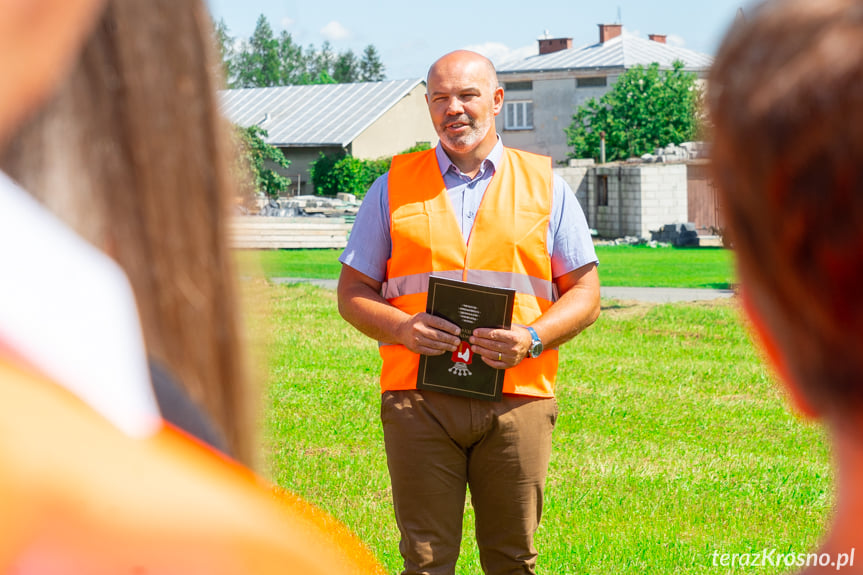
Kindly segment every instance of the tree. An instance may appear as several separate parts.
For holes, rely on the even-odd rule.
[[[312,81],[308,83],[317,83],[313,80],[319,78],[325,73],[328,76],[332,76],[331,71],[333,67],[336,57],[329,42],[325,41],[322,45],[320,51],[315,51],[314,46],[310,45],[307,51],[307,70]]]
[[[215,41],[218,49],[222,66],[220,73],[226,84],[230,86],[234,72],[233,68],[233,64],[235,56],[234,39],[230,34],[226,24],[222,18],[214,26]]]
[[[356,82],[359,78],[359,64],[354,53],[350,50],[340,53],[334,64],[333,72],[332,76],[336,83],[351,83]]]
[[[242,88],[337,83],[352,83],[362,81],[380,81],[385,79],[384,67],[374,46],[368,44],[360,60],[350,49],[336,55],[331,44],[325,41],[319,50],[311,43],[304,49],[296,43],[289,32],[283,30],[277,39],[266,17],[262,14],[258,19],[253,35],[247,40],[238,44],[230,34],[223,20],[216,25],[215,40],[221,52],[224,74],[230,88]]]
[[[250,195],[256,191],[260,191],[271,197],[275,197],[281,192],[285,192],[292,181],[267,166],[268,161],[273,163],[283,168],[288,168],[290,163],[278,148],[268,144],[264,141],[268,134],[266,130],[256,125],[246,128],[236,127],[235,132],[241,152],[238,159],[239,164],[237,168],[240,172],[243,191]]]
[[[573,150],[568,157],[600,159],[600,133],[605,132],[607,161],[622,160],[652,152],[655,148],[691,140],[697,136],[699,91],[696,84],[696,74],[683,71],[683,62],[675,61],[671,70],[661,71],[655,63],[646,68],[639,65],[625,72],[610,91],[597,100],[592,98],[574,113],[572,124],[566,128],[568,144]]]
[[[291,34],[285,30],[281,32],[278,42],[278,51],[280,67],[279,82],[280,85],[292,85],[301,84],[306,70],[305,58],[302,47],[294,42]]]
[[[279,42],[274,36],[272,28],[265,16],[261,14],[258,19],[253,35],[243,46],[236,59],[236,75],[235,86],[244,88],[277,86],[281,84],[281,69],[279,49]]]
[[[386,78],[384,65],[380,60],[379,56],[375,47],[371,44],[365,47],[359,66],[360,70],[359,76],[359,80],[363,82],[375,82],[384,80]]]
[[[315,84],[334,84],[339,83],[325,70],[320,70],[314,80],[310,83]]]

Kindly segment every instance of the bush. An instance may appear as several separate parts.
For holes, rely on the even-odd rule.
[[[675,61],[671,70],[661,70],[655,63],[646,68],[639,65],[626,71],[616,82],[613,88],[598,100],[591,99],[577,109],[570,126],[564,129],[571,149],[570,158],[593,158],[600,162],[601,134],[606,134],[606,161],[616,161],[651,153],[657,148],[692,140],[697,137],[699,126],[699,107],[700,95],[695,74],[684,70],[682,61]]]
[[[339,191],[337,182],[331,176],[335,166],[340,160],[346,157],[343,151],[340,153],[328,154],[320,153],[319,158],[311,164],[310,171],[314,190],[317,195],[329,195],[333,196]]]
[[[373,160],[363,160],[342,154],[332,154],[326,155],[321,153],[320,157],[312,164],[311,169],[312,180],[316,194],[333,196],[340,192],[353,194],[359,199],[364,197],[368,189],[376,179],[388,171],[392,159],[387,157]],[[407,153],[431,148],[428,143],[419,143],[401,153]]]
[[[235,170],[239,177],[241,192],[245,195],[249,195],[259,190],[270,197],[276,197],[281,192],[285,192],[292,181],[288,178],[283,176],[266,166],[267,161],[287,169],[291,164],[279,149],[266,143],[264,139],[268,135],[266,130],[254,125],[246,128],[235,126],[235,142],[239,149]]]

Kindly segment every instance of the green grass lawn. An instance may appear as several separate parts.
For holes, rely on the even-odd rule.
[[[728,573],[731,569],[712,566],[712,553],[789,552],[805,552],[815,545],[830,511],[832,492],[828,449],[822,432],[791,414],[748,338],[734,299],[706,304],[631,305],[605,300],[603,313],[595,325],[562,348],[558,393],[560,406],[543,519],[537,537],[540,574]],[[269,353],[266,425],[268,470],[275,481],[335,515],[364,540],[391,573],[399,572],[398,535],[392,511],[379,415],[378,358],[376,343],[358,333],[338,316],[334,292],[306,285],[281,286],[257,280],[249,282],[267,303],[268,330],[259,317],[253,322]],[[472,575],[480,572],[468,505],[459,574]],[[770,567],[737,572],[780,573],[786,569]],[[694,251],[668,250],[673,257],[689,257]]]
[[[656,248],[625,246],[599,246],[595,249],[600,260],[599,270],[601,283],[608,286],[671,287],[704,288],[728,288],[734,283],[733,258],[731,251],[717,248],[678,249],[670,247]],[[239,252],[242,259],[260,258],[260,263],[265,277],[338,278],[341,266],[337,260],[342,250],[319,249],[315,250],[274,250],[255,252]]]
[[[599,272],[602,286],[669,287],[728,289],[734,284],[733,252],[719,248],[675,248],[671,247],[653,248],[645,246],[597,246],[596,251],[600,261]]]

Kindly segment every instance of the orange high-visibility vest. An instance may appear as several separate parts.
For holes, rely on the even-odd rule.
[[[149,575],[201,575],[278,574],[319,575],[384,573],[369,552],[337,521],[294,496],[277,491],[249,471],[169,426],[145,439],[129,437],[64,388],[0,356],[0,573],[17,575],[66,574],[111,575],[119,573],[145,573]]]
[[[388,175],[388,189],[392,254],[387,263],[387,276],[381,294],[393,305],[410,314],[425,311],[429,275],[433,275],[491,286],[514,288],[516,292],[512,323],[530,325],[556,300],[556,289],[553,282],[547,238],[553,196],[551,158],[505,148],[500,164],[486,190],[466,246],[439,168],[434,149],[395,157]],[[535,359],[528,358],[505,372],[503,393],[543,397],[553,397],[558,358],[557,350],[549,349]],[[420,356],[399,345],[383,345],[379,348],[383,361],[381,390],[415,389]]]

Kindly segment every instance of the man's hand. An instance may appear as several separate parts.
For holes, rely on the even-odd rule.
[[[495,369],[505,369],[516,366],[527,356],[532,340],[530,334],[524,327],[514,326],[510,329],[478,328],[474,330],[470,340],[472,351],[481,356],[484,362]]]
[[[386,344],[403,344],[412,352],[427,355],[439,355],[449,351],[455,351],[460,343],[458,326],[448,321],[423,312],[412,316],[393,306],[380,295],[381,282],[367,276],[347,265],[343,265],[338,286],[339,311],[345,319],[366,335]]]
[[[397,331],[397,339],[412,352],[420,354],[433,356],[455,351],[460,343],[459,334],[461,329],[456,325],[442,318],[422,312],[410,317],[400,325]]]
[[[561,296],[543,315],[531,324],[538,334],[545,349],[553,349],[569,340],[596,320],[600,312],[600,295],[598,275],[595,263],[590,263],[560,277],[554,280]],[[480,355],[485,363],[497,369],[504,369],[516,366],[528,355],[532,340],[529,332],[523,326],[514,325],[510,330],[481,328],[475,329],[470,340],[473,352]]]

